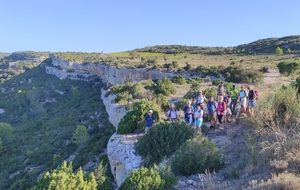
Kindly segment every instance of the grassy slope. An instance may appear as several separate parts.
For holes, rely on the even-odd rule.
[[[0,115],[0,122],[10,123],[15,130],[14,133],[15,139],[12,143],[5,145],[1,151],[0,158],[0,189],[21,187],[22,188],[27,187],[35,181],[37,176],[45,171],[55,168],[71,155],[77,153],[73,162],[74,168],[82,166],[92,159],[98,156],[106,146],[108,138],[110,137],[114,129],[108,121],[108,117],[100,98],[100,94],[101,84],[89,83],[81,81],[64,80],[60,80],[54,76],[45,74],[44,68],[36,67],[1,84],[1,88],[5,89],[5,93],[0,93],[0,107],[6,111]],[[90,137],[87,142],[79,146],[72,143],[72,137],[78,124],[84,124],[88,129]],[[41,103],[54,98],[56,102]],[[103,127],[99,128],[98,125],[99,120]],[[65,93],[62,96],[57,90]],[[95,116],[95,112],[101,113]]]

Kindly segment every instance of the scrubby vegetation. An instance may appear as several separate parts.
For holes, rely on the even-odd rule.
[[[297,60],[293,61],[283,61],[278,63],[277,66],[279,70],[280,73],[284,75],[287,75],[288,76],[292,74],[296,74],[300,72],[300,61],[296,61]]]
[[[176,177],[171,174],[169,169],[165,167],[160,168],[160,169],[155,165],[155,166],[150,168],[142,167],[142,168],[138,170],[134,170],[126,179],[119,189],[122,190],[167,190],[174,189],[173,186],[176,182],[177,181]]]
[[[221,158],[221,154],[218,150],[214,142],[208,139],[200,134],[197,134],[193,139],[189,140],[181,145],[181,147],[175,152],[175,156],[172,162],[172,170],[175,174],[180,175],[188,175],[200,173],[204,173],[206,170],[215,171],[219,170],[223,165]]]
[[[60,190],[79,189],[94,190],[99,189],[104,190],[108,190],[112,189],[112,188],[106,175],[105,174],[105,169],[101,162],[98,167],[98,168],[87,176],[80,167],[76,173],[73,173],[73,168],[71,163],[64,161],[61,166],[57,167],[57,168],[50,172],[45,173],[42,178],[38,179],[37,184],[31,190],[50,189],[60,189]]]
[[[1,130],[0,134],[2,145],[0,152],[1,173],[0,176],[0,189],[7,189],[10,187],[17,187],[14,189],[25,189],[31,186],[39,175],[45,171],[50,171],[74,154],[73,167],[77,169],[91,161],[96,162],[95,158],[106,161],[105,156],[99,157],[99,155],[107,145],[107,141],[114,131],[114,127],[109,123],[107,114],[99,95],[102,84],[91,81],[90,83],[82,81],[61,80],[54,76],[45,74],[44,68],[40,67],[36,67],[1,84],[0,99],[0,108],[4,110],[4,113],[0,114],[0,126]],[[76,130],[77,126],[85,124],[83,130]]]
[[[182,143],[189,139],[193,137],[193,131],[190,126],[189,126],[184,122],[174,122],[170,123],[166,121],[165,123],[161,123],[151,127],[147,134],[143,136],[137,144],[136,149],[139,154],[145,156],[145,162],[144,164],[148,166],[161,161],[163,158],[168,156],[176,151]]]
[[[117,132],[120,134],[124,134],[133,133],[134,131],[138,129],[143,131],[145,126],[143,126],[139,125],[138,122],[141,121],[151,108],[153,111],[153,113],[159,122],[160,118],[158,112],[158,110],[160,110],[153,102],[146,100],[142,100],[133,104],[133,108],[131,111],[127,112],[125,116],[121,119],[120,123],[119,123]]]

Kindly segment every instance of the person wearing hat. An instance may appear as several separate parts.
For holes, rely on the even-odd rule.
[[[147,115],[145,116],[143,120],[142,120],[137,123],[142,123],[144,121],[146,122],[145,133],[147,133],[147,132],[152,125],[153,127],[154,122],[155,124],[156,118],[153,114],[153,110],[149,110]]]

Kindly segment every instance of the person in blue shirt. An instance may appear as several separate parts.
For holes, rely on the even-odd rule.
[[[213,96],[211,96],[207,102],[208,118],[209,122],[210,120],[210,126],[211,124],[210,128],[214,128],[214,126],[216,119],[216,113],[217,103],[213,100]]]
[[[186,105],[185,105],[183,109],[184,115],[184,119],[188,124],[192,126],[193,117],[194,111],[192,104],[191,106],[191,102],[192,101],[188,100]]]
[[[146,123],[145,133],[147,133],[147,132],[152,125],[153,127],[154,122],[155,124],[156,118],[153,114],[153,110],[149,110],[148,114],[144,117],[145,118],[137,123],[142,123],[144,120]]]

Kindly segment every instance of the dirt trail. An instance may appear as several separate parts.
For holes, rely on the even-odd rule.
[[[264,75],[263,85],[268,85],[277,84],[280,80],[280,74],[278,69],[276,69],[270,68],[267,73],[264,74],[263,77]]]

